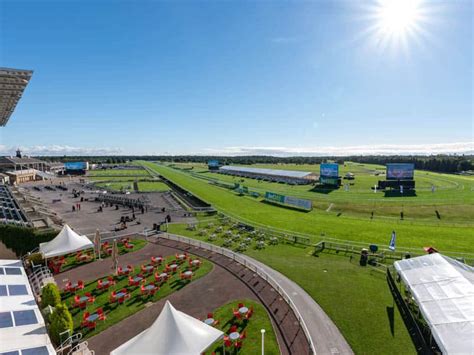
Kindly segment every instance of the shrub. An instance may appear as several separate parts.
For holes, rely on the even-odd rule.
[[[40,253],[32,253],[28,258],[29,261],[36,265],[42,264],[44,262],[43,255]]]
[[[32,228],[28,228],[9,225],[0,225],[0,241],[8,248],[15,252],[18,258],[26,254],[39,246],[40,243],[47,242],[54,238],[58,233],[55,231],[51,231],[44,233],[38,233]]]
[[[72,317],[66,305],[64,304],[58,304],[55,309],[50,318],[51,322],[50,327],[50,335],[52,339],[55,344],[59,345],[61,340],[60,337],[60,333],[70,329],[72,335],[73,326],[73,322]]]
[[[41,304],[42,308],[44,308],[50,305],[50,306],[55,307],[61,303],[61,298],[60,293],[58,288],[55,284],[51,283],[50,283],[43,287],[41,297]]]

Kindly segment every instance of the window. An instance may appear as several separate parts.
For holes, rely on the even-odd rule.
[[[25,349],[22,350],[22,355],[49,355],[49,352],[46,346],[41,346],[43,347],[37,347],[33,348]]]
[[[0,275],[4,275],[4,269],[2,268],[0,268]]]
[[[25,285],[8,285],[9,295],[11,296],[24,295],[28,295],[28,293],[27,289]]]
[[[1,353],[0,355],[19,355],[19,351],[15,350],[16,351],[12,351]]]
[[[33,310],[28,310],[26,311],[14,311],[13,314],[15,321],[15,325],[18,326],[33,324],[39,323],[38,322],[35,314]]]
[[[13,327],[13,323],[12,319],[11,314],[10,312],[0,312],[0,328],[2,328]]]
[[[6,267],[5,269],[6,275],[22,275],[22,273],[21,268],[14,268]]]
[[[4,285],[0,285],[0,296],[7,296],[7,287]]]

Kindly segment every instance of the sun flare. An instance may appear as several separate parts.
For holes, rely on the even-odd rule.
[[[377,15],[380,29],[387,34],[396,35],[400,35],[414,27],[418,23],[420,14],[419,11],[419,1],[415,0],[385,0],[380,3],[380,7]]]

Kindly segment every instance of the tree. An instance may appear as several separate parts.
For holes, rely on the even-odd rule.
[[[73,327],[73,322],[72,317],[66,305],[64,304],[59,304],[55,307],[55,311],[52,314],[50,318],[51,322],[50,327],[50,335],[53,341],[56,345],[60,345],[61,340],[60,338],[60,334],[68,330],[72,333]]]
[[[50,283],[43,287],[41,297],[41,304],[42,308],[49,306],[55,307],[61,303],[61,298],[59,290],[57,286],[53,283]]]

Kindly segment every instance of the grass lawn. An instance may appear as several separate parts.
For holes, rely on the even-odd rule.
[[[65,259],[66,261],[61,269],[61,273],[62,272],[69,270],[75,267],[93,262],[94,260],[84,262],[76,261],[76,253],[66,255]],[[124,248],[124,245],[118,244],[119,255],[126,254],[132,252],[137,251],[144,247],[147,243],[147,241],[139,239],[134,239],[132,242],[135,248],[131,249]],[[111,257],[102,250],[101,258],[106,258]],[[88,251],[92,254],[92,249]],[[87,250],[83,251],[87,253]]]
[[[472,222],[458,224],[443,220],[436,222],[428,222],[424,219],[402,220],[394,218],[375,218],[371,220],[369,216],[362,218],[351,215],[330,213],[317,209],[310,212],[300,212],[263,203],[258,199],[246,196],[240,196],[232,191],[212,185],[205,181],[194,177],[188,173],[157,164],[144,162],[143,164],[190,191],[195,195],[210,203],[219,210],[250,224],[267,226],[290,233],[295,232],[305,234],[315,242],[328,237],[346,240],[387,245],[389,241],[392,230],[396,230],[399,249],[406,247],[421,248],[425,246],[435,246],[439,251],[462,252],[471,253],[474,240],[474,230]],[[463,191],[464,196],[471,196],[474,192],[465,184]],[[463,209],[459,206],[459,214],[465,213]],[[280,184],[271,184],[277,186]]]
[[[151,302],[155,302],[179,290],[192,281],[180,279],[179,272],[190,268],[186,262],[179,266],[178,270],[170,279],[160,286],[160,288],[153,297],[142,298],[140,291],[140,287],[128,287],[128,277],[125,276],[121,277],[115,276],[116,284],[107,290],[100,291],[96,290],[97,280],[86,283],[84,289],[76,294],[83,295],[89,291],[95,298],[95,302],[87,305],[87,309],[72,308],[74,295],[66,293],[62,293],[62,299],[70,308],[71,314],[73,318],[75,332],[82,332],[84,338],[90,337],[113,325],[144,308],[146,303]],[[84,312],[88,311],[91,313],[95,312],[98,308],[102,308],[108,318],[104,321],[98,321],[96,329],[91,331],[86,329],[81,328],[81,324]],[[114,303],[109,302],[110,295],[113,290],[120,290],[125,287],[132,296],[122,304]],[[202,277],[212,270],[214,264],[203,259],[201,266],[194,271],[193,280]],[[158,266],[155,270],[162,271],[167,263],[175,259],[175,256],[167,256],[162,266]],[[140,265],[135,265],[133,275],[141,274]],[[154,273],[146,278],[146,285],[154,280]]]
[[[256,250],[254,241],[244,253],[264,263],[286,275],[297,283],[316,300],[338,327],[352,348],[356,353],[401,354],[409,354],[416,353],[396,306],[394,310],[394,333],[392,334],[388,315],[394,304],[383,273],[376,271],[369,267],[360,267],[356,258],[352,260],[347,255],[322,253],[317,256],[313,256],[314,249],[310,247],[301,247],[285,244],[267,246],[262,250]],[[219,226],[217,219],[212,228],[208,228],[208,222],[201,224],[196,232],[187,230],[185,225],[173,224],[169,226],[170,232],[209,242],[208,237],[199,237],[199,231],[205,227],[208,231],[208,235],[212,234]],[[217,240],[211,243],[221,246],[226,239],[225,232],[229,227],[225,226],[223,232],[218,234]],[[235,242],[230,248],[234,249],[239,242]]]
[[[131,176],[148,177],[149,175],[148,171],[144,169],[99,169],[95,170],[89,170],[88,172],[88,176],[99,176],[103,177],[110,176]]]
[[[259,354],[261,350],[261,329],[265,329],[265,354],[270,355],[279,354],[279,348],[275,333],[274,333],[271,321],[264,307],[259,303],[252,300],[244,299],[239,300],[235,300],[213,311],[214,319],[219,320],[219,324],[214,327],[221,330],[228,336],[230,327],[234,324],[238,325],[238,332],[246,331],[247,338],[243,340],[242,348],[238,353],[244,355]],[[233,317],[233,309],[237,309],[238,303],[242,303],[248,308],[253,307],[254,311],[253,315],[248,322],[234,322]],[[210,355],[213,351],[217,354],[222,354],[223,341],[217,341],[205,354]],[[225,353],[231,353],[232,350],[228,348]],[[203,314],[203,318],[206,318],[206,314]]]

